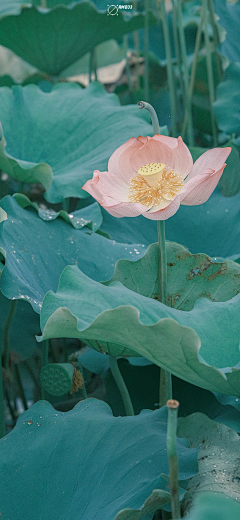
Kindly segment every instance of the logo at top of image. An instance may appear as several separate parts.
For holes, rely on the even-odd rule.
[[[109,15],[113,16],[118,15],[118,5],[108,5],[107,8],[107,15]]]

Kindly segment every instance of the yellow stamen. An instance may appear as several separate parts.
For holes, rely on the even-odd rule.
[[[158,205],[162,202],[171,202],[184,186],[183,178],[175,172],[176,171],[168,167],[162,163],[152,163],[145,165],[138,170],[138,174],[130,180],[129,199],[130,202],[141,203],[150,209],[153,205]]]
[[[76,392],[84,386],[84,380],[82,375],[79,369],[77,367],[76,369],[75,363],[71,363],[74,365],[74,370],[72,382],[72,387],[70,391],[70,393],[72,393]]]

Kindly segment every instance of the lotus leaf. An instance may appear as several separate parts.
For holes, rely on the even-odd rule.
[[[68,520],[111,520],[122,508],[133,508],[138,509],[154,489],[161,486],[165,491],[166,483],[160,474],[169,472],[166,448],[167,407],[153,412],[146,411],[135,417],[113,417],[110,409],[106,403],[93,399],[88,399],[78,403],[70,412],[57,412],[47,401],[40,401],[34,405],[18,419],[17,425],[12,432],[0,441],[0,472],[1,511],[10,520],[39,520],[58,520],[62,517]],[[189,450],[187,441],[180,439],[177,443],[179,462],[179,478],[185,481],[197,473],[197,449]],[[12,500],[17,491],[17,500]]]
[[[62,217],[66,222],[70,224],[76,229],[81,229],[86,226],[92,230],[92,231],[97,232],[102,223],[102,214],[98,203],[94,203],[86,207],[81,209],[74,212],[74,214],[69,214],[65,211],[61,209],[58,213],[52,209],[43,209],[39,207],[36,203],[32,203],[25,195],[21,194],[14,194],[14,198],[16,199],[18,204],[23,208],[32,207],[38,212],[39,217],[46,221],[50,221],[54,220],[58,217]]]
[[[240,505],[234,500],[230,498],[222,493],[202,493],[201,496],[197,496],[194,506],[188,517],[188,520],[209,520],[211,517],[211,520],[226,520],[226,518],[233,520],[239,520],[240,514]]]
[[[223,263],[217,262],[212,262],[211,258],[204,254],[192,255],[182,246],[173,242],[166,242],[167,266],[167,305],[176,309],[187,311],[193,309],[194,305],[198,298],[207,298],[212,301],[228,301],[240,292],[240,267],[234,262],[227,260]],[[151,298],[158,299],[158,244],[156,243],[149,246],[144,256],[138,260],[133,262],[129,260],[119,260],[116,265],[114,275],[108,282],[104,282],[104,285],[110,285],[117,280],[129,289],[135,292]]]
[[[64,198],[89,196],[81,188],[86,181],[92,177],[94,169],[106,170],[109,157],[114,150],[128,139],[139,134],[146,135],[153,135],[152,126],[147,123],[148,116],[136,106],[121,107],[116,95],[107,93],[99,83],[92,83],[87,89],[81,89],[78,84],[57,84],[50,92],[43,92],[37,85],[29,85],[24,87],[14,86],[10,89],[6,87],[0,89],[1,118],[4,134],[0,142],[0,168],[15,179],[24,182],[41,182],[47,190],[45,196],[47,200],[53,203],[61,202]],[[166,129],[161,129],[162,133],[166,133]]]
[[[126,58],[126,51],[123,46],[119,45],[116,40],[109,40],[96,46],[94,51],[96,58],[97,68],[105,67],[114,64],[121,62],[122,60]],[[75,76],[80,74],[89,73],[90,52],[88,53],[66,69],[61,73],[61,77],[68,77]]]
[[[4,77],[8,78],[11,83],[11,85],[15,83],[21,83],[28,77],[36,72],[36,69],[20,58],[14,53],[10,50],[6,48],[1,46],[0,49],[0,69],[1,73],[0,80],[2,85],[3,83]]]
[[[240,63],[231,63],[225,73],[223,81],[217,86],[217,98],[214,104],[214,111],[218,126],[221,130],[227,134],[235,133],[238,137],[240,134],[239,100],[239,92],[238,92],[240,77]]]
[[[234,366],[239,362],[239,347],[240,325],[236,317],[240,303],[240,294],[226,302],[211,302],[205,298],[200,298],[191,311],[182,311],[168,307],[157,301],[138,294],[126,288],[118,281],[109,286],[105,286],[90,279],[75,266],[69,266],[62,272],[57,293],[49,292],[44,299],[40,319],[43,336],[37,340],[58,337],[72,337],[82,339],[97,350],[104,351],[116,356],[129,356],[140,355],[169,371],[178,377],[203,388],[225,394],[240,396],[240,370],[234,368],[220,371],[215,367]],[[204,360],[200,361],[199,354],[200,345]],[[213,360],[214,366],[208,366],[209,359]]]
[[[119,244],[100,235],[92,232],[86,226],[82,228],[81,214],[88,226],[94,220],[93,226],[96,230],[100,222],[99,213],[95,204],[90,207],[74,212],[71,220],[65,211],[61,211],[56,219],[56,213],[39,210],[39,216],[35,205],[29,202],[26,197],[17,194],[16,198],[8,196],[1,200],[2,211],[7,212],[9,218],[0,225],[0,242],[2,255],[6,258],[4,267],[0,265],[2,271],[1,282],[1,290],[8,299],[24,299],[30,302],[34,310],[39,314],[44,296],[49,289],[56,290],[61,272],[66,265],[78,264],[90,277],[99,280],[108,278],[113,274],[115,262],[120,258],[131,258],[136,259],[145,252],[145,248],[137,244],[128,245],[124,244]],[[23,209],[19,204],[29,207]]]
[[[220,48],[221,52],[227,57],[229,61],[239,61],[240,49],[239,35],[240,13],[240,6],[238,2],[236,2],[232,5],[224,0],[214,0],[214,5],[215,11],[219,18],[219,22],[220,26],[223,26],[227,33],[226,37],[222,43]],[[231,99],[229,96],[229,100]]]
[[[146,515],[150,513],[154,513],[158,509],[162,509],[171,499],[171,493],[161,490],[154,490],[151,494],[146,500],[142,506],[139,510],[127,508],[119,512],[113,520],[139,520],[144,517],[146,519]],[[152,519],[152,515],[148,518]]]
[[[178,435],[181,437],[187,437],[192,447],[201,446],[198,455],[199,469],[199,473],[191,479],[188,485],[188,495],[183,505],[184,511],[188,510],[193,494],[196,495],[205,491],[222,492],[240,502],[239,489],[239,482],[240,474],[239,470],[240,448],[240,440],[237,433],[223,424],[216,423],[203,414],[195,413],[188,417],[179,419],[178,428]]]
[[[61,71],[73,63],[102,42],[112,38],[119,39],[122,35],[139,29],[144,26],[144,18],[143,14],[135,15],[126,20],[120,10],[117,17],[107,16],[107,11],[99,12],[93,3],[88,1],[72,2],[68,5],[57,5],[52,9],[41,8],[30,4],[10,3],[9,8],[4,0],[2,7],[0,3],[0,44],[12,50],[19,56],[40,70],[54,76],[59,75]],[[157,21],[153,13],[149,11],[149,25],[155,25]],[[21,39],[15,36],[21,34]]]

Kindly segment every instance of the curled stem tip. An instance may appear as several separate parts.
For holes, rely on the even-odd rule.
[[[152,105],[144,101],[141,101],[137,102],[137,104],[140,109],[147,109],[150,115],[152,122],[153,130],[154,134],[160,134],[160,130],[158,118],[156,112],[152,106]]]

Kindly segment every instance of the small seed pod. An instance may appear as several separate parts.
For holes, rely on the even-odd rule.
[[[56,363],[49,363],[42,368],[40,375],[40,380],[43,387],[50,395],[59,396],[66,394],[72,390],[74,372],[75,368],[72,363],[62,363],[60,364]]]

